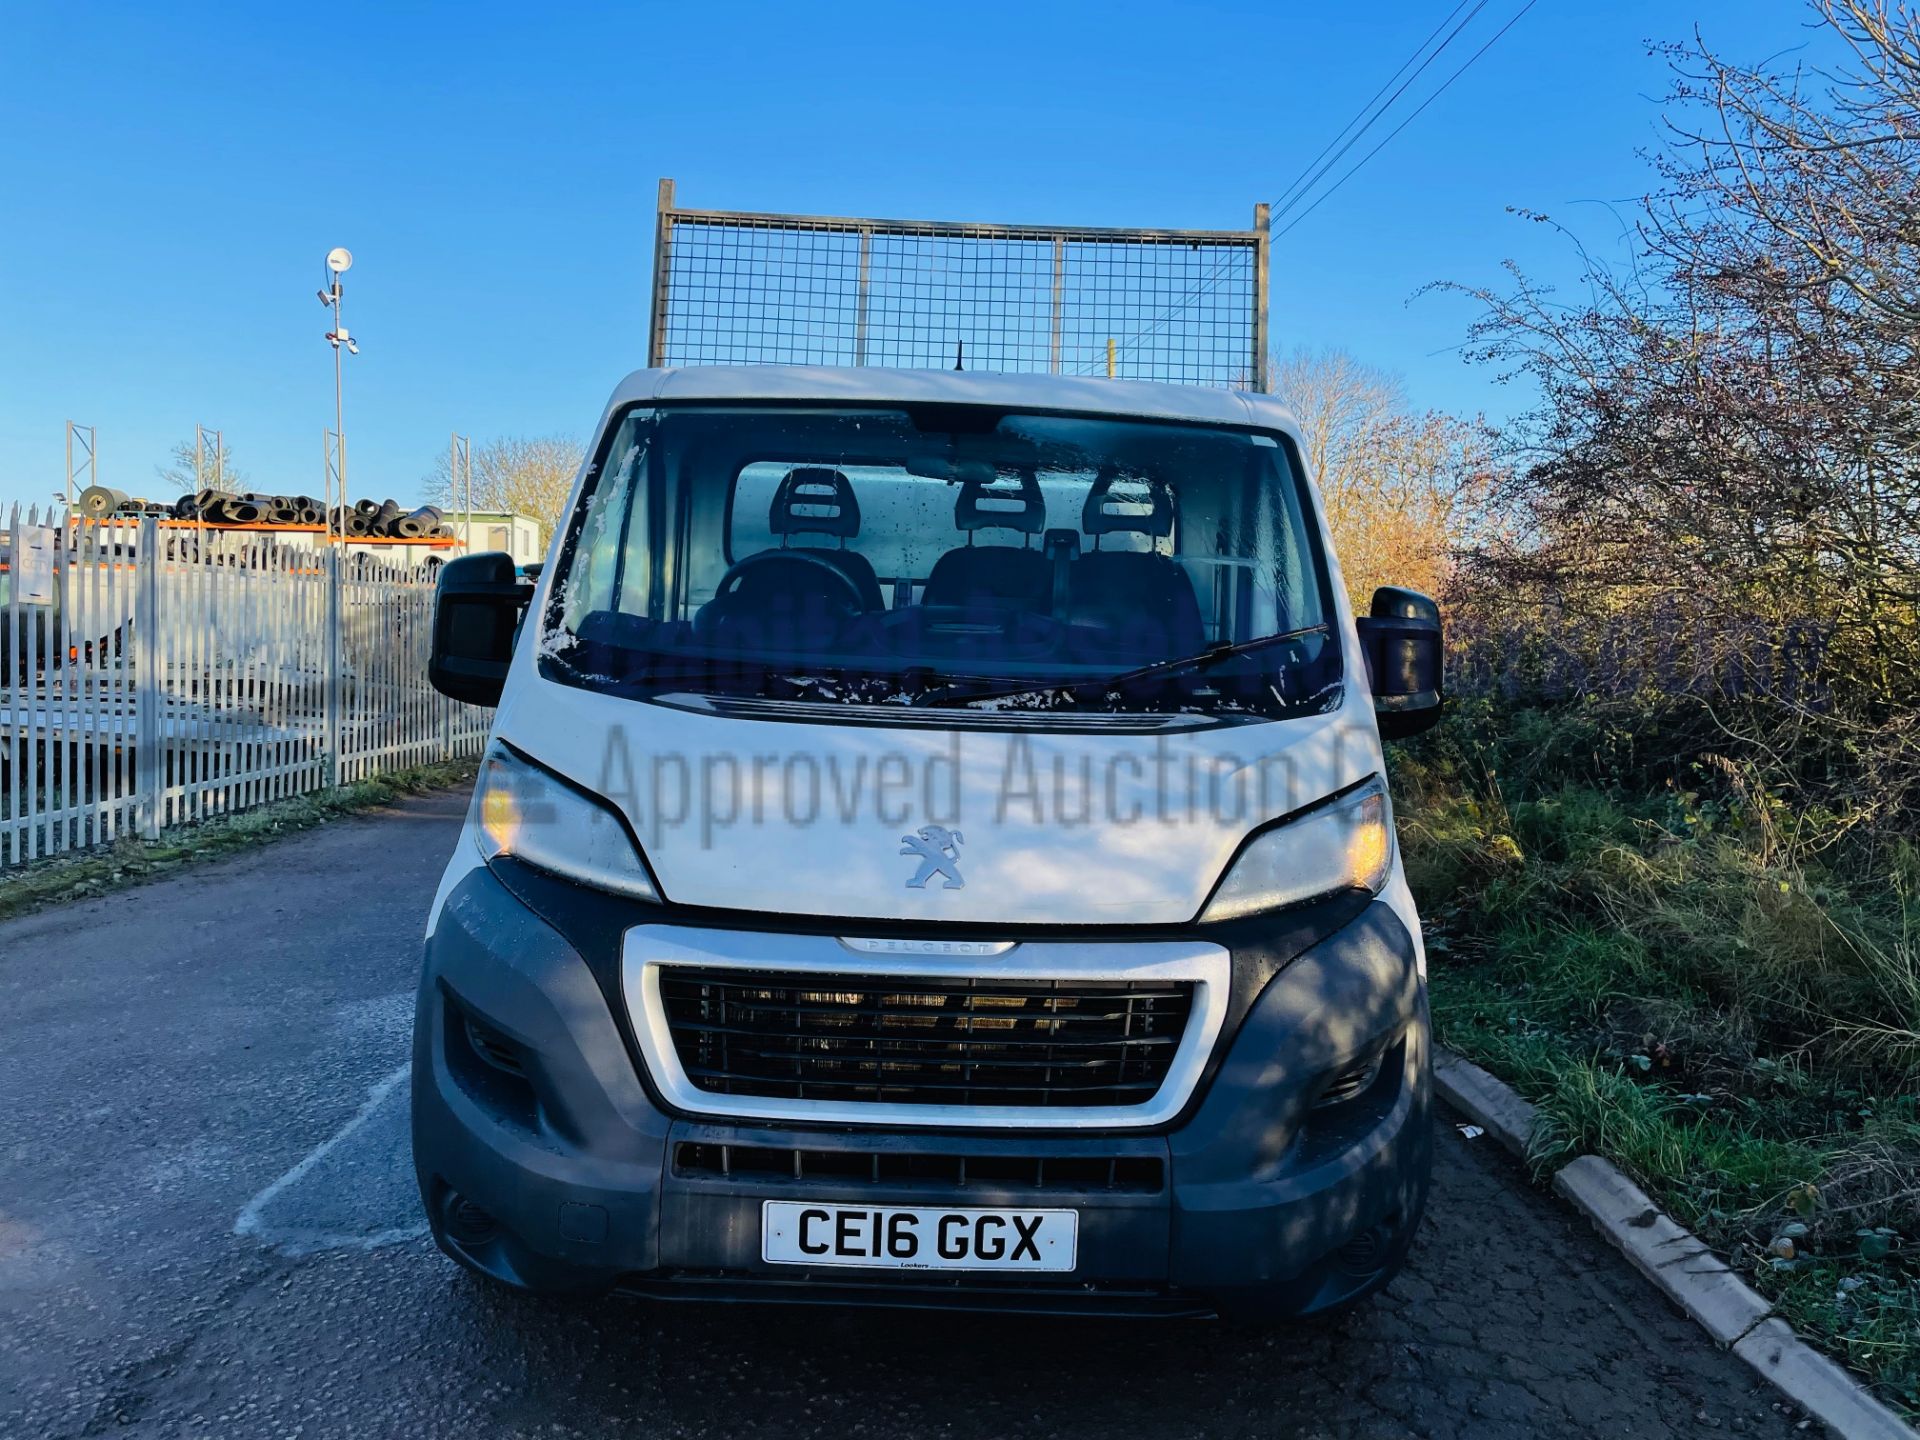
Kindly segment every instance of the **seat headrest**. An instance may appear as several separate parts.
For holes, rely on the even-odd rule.
[[[1111,533],[1139,533],[1158,539],[1172,535],[1173,507],[1169,486],[1162,479],[1122,475],[1113,471],[1103,471],[1091,487],[1083,506],[1082,531],[1090,537]]]
[[[955,525],[961,531],[1003,528],[1031,535],[1043,533],[1046,522],[1046,506],[1035,472],[1024,471],[1015,476],[999,475],[987,481],[970,478],[962,482],[955,506]]]
[[[835,468],[810,466],[790,469],[778,485],[770,506],[769,527],[773,535],[784,536],[801,533],[822,533],[844,539],[856,537],[860,529],[860,509],[848,477]]]

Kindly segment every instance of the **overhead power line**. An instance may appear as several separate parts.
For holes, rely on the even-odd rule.
[[[1273,204],[1273,220],[1281,219],[1343,155],[1380,119],[1406,89],[1485,6],[1488,0],[1459,0],[1455,6],[1308,164]],[[1228,265],[1224,258],[1216,263],[1145,328],[1121,338],[1116,354],[1127,356],[1219,284]],[[1434,42],[1472,3],[1473,9],[1435,49]],[[1404,74],[1407,80],[1382,104],[1378,103]],[[1088,374],[1098,369],[1096,362],[1087,366]],[[1418,60],[1419,66],[1410,76],[1406,73]],[[1357,123],[1361,127],[1348,138]]]
[[[1456,7],[1329,142],[1273,204],[1275,220],[1299,204],[1325,174],[1385,115],[1419,76],[1483,10],[1488,0],[1460,0]],[[1434,40],[1472,2],[1473,9],[1429,52]],[[1383,103],[1377,103],[1403,74],[1407,76]],[[1421,63],[1409,74],[1405,74],[1417,59]]]
[[[1527,0],[1520,10],[1398,125],[1358,162],[1274,235],[1275,239],[1283,237],[1302,222],[1327,199],[1335,193],[1435,101],[1537,4],[1539,0]]]
[[[1459,24],[1453,24],[1463,8],[1474,0],[1459,0],[1454,9],[1302,172],[1275,203],[1274,220],[1300,204],[1313,187],[1392,106],[1407,88],[1483,9],[1488,0],[1479,0]],[[1528,0],[1513,16],[1373,148],[1272,236],[1277,240],[1292,231],[1386,147],[1484,55],[1539,2]],[[1123,355],[1135,349],[1217,285],[1228,263],[1222,259],[1199,281],[1145,329],[1122,339],[1117,348]],[[1376,109],[1378,99],[1424,53],[1420,66]],[[1371,117],[1341,146],[1341,139],[1371,110]],[[1450,25],[1455,26],[1437,48],[1427,53],[1435,38]],[[1337,144],[1341,148],[1326,159]]]

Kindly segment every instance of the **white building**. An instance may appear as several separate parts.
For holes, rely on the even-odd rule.
[[[461,547],[461,553],[506,552],[521,566],[540,562],[545,558],[540,522],[532,516],[508,512],[464,512],[447,509],[444,513],[443,522],[452,527]]]

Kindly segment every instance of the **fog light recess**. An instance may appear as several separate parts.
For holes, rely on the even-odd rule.
[[[442,1211],[443,1224],[449,1237],[464,1246],[475,1247],[486,1244],[497,1234],[499,1227],[497,1220],[481,1206],[454,1191],[449,1190]]]
[[[1367,1276],[1378,1270],[1386,1263],[1391,1251],[1395,1228],[1392,1223],[1383,1223],[1369,1228],[1355,1235],[1336,1252],[1335,1262],[1342,1271],[1353,1276]]]

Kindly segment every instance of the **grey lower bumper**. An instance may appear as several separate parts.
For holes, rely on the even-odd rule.
[[[1430,1158],[1428,1021],[1410,937],[1392,911],[1378,904],[1292,961],[1253,998],[1186,1114],[1155,1133],[1064,1134],[848,1130],[670,1116],[644,1084],[635,1055],[587,958],[483,869],[455,888],[428,943],[416,1021],[413,1103],[415,1163],[436,1240],[460,1261],[506,1282],[538,1289],[629,1289],[656,1295],[1131,1313],[1304,1313],[1342,1302],[1380,1282],[1399,1265],[1424,1202]],[[1015,1279],[769,1266],[760,1260],[759,1207],[769,1197],[852,1205],[1071,1207],[1079,1213],[1079,1260],[1071,1275]],[[1379,1076],[1353,1100],[1315,1108],[1328,1078],[1368,1055],[1385,1053]],[[792,1170],[764,1164],[735,1172],[683,1162],[725,1146],[765,1156],[799,1152]],[[877,1154],[974,1162],[965,1183],[915,1174],[909,1162],[864,1167]],[[1060,1182],[1039,1171],[1010,1178],[1009,1157],[1050,1159]],[[1127,1186],[1099,1183],[1102,1164],[1133,1177]]]

